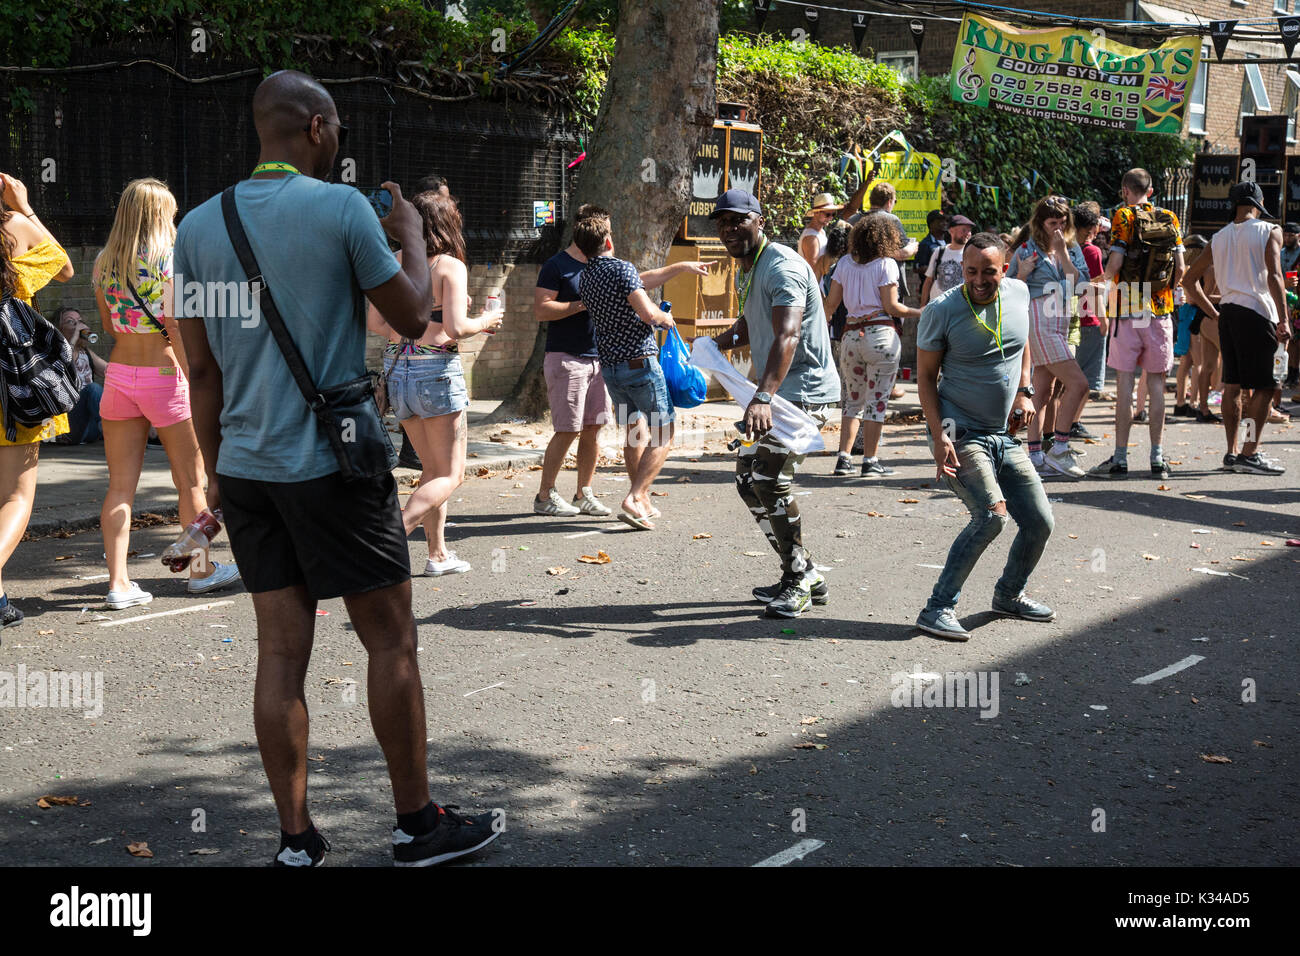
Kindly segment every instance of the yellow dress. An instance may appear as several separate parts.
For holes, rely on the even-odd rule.
[[[17,274],[15,296],[31,306],[34,294],[46,285],[62,269],[68,255],[57,243],[47,239],[11,260]],[[3,428],[0,428],[0,446],[30,444],[70,432],[67,415],[61,414],[37,426],[17,426],[17,438],[12,443],[5,438]]]

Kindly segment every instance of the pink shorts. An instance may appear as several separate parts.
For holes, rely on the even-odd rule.
[[[586,426],[605,424],[608,420],[608,398],[598,359],[578,357],[564,352],[548,352],[545,357],[544,368],[553,427],[556,432],[578,433]]]
[[[1174,363],[1173,351],[1174,347],[1173,322],[1171,315],[1152,315],[1112,319],[1113,330],[1108,346],[1107,365],[1116,371],[1135,372],[1139,370],[1165,375]]]
[[[100,417],[105,420],[118,421],[145,418],[155,427],[164,428],[191,419],[188,380],[178,367],[137,367],[114,363],[108,363],[100,406]]]
[[[1030,300],[1029,344],[1032,366],[1037,367],[1072,361],[1074,357],[1068,343],[1070,317],[1061,306],[1060,293],[1039,296]]]

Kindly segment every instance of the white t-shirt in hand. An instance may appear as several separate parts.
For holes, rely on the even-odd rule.
[[[951,288],[961,284],[964,280],[963,266],[964,246],[954,250],[946,243],[939,254],[932,255],[925,274],[932,279],[931,296],[932,298]]]
[[[846,255],[839,260],[832,277],[843,289],[843,299],[849,320],[883,311],[880,293],[880,287],[899,284],[899,267],[896,260],[889,258],[878,258],[862,265]]]

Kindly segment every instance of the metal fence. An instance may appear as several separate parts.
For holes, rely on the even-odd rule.
[[[251,114],[251,97],[260,77],[254,75],[197,84],[148,64],[45,77],[0,73],[0,113],[7,127],[0,139],[0,168],[27,183],[34,206],[65,245],[99,245],[105,242],[121,188],[131,179],[153,175],[169,183],[182,214],[252,171],[258,147]],[[460,202],[471,263],[539,262],[558,249],[559,226],[534,227],[533,201],[555,201],[557,223],[564,223],[572,176],[565,167],[577,152],[577,133],[559,109],[502,99],[434,102],[362,79],[329,86],[349,135],[333,176],[339,182],[345,159],[354,162],[357,186],[375,185],[390,179],[406,186],[433,172],[443,176]],[[113,60],[113,55],[85,54],[86,63]]]
[[[1186,231],[1189,225],[1191,197],[1194,171],[1192,166],[1165,169],[1157,181],[1153,201],[1159,206],[1173,211]]]

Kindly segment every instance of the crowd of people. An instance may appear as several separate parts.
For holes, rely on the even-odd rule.
[[[330,847],[308,812],[306,675],[319,601],[341,597],[368,656],[371,720],[388,764],[397,818],[391,842],[397,865],[427,866],[479,850],[501,832],[494,813],[461,814],[430,799],[408,536],[425,528],[428,576],[469,571],[444,539],[447,502],[464,477],[467,394],[457,343],[501,326],[499,310],[472,315],[460,210],[440,179],[408,198],[391,182],[392,209],[381,219],[359,190],[326,182],[347,132],[327,91],[308,75],[285,70],[262,81],[252,103],[261,154],[249,176],[175,221],[177,202],[162,182],[145,178],[127,184],[92,278],[102,327],[115,339],[107,364],[87,349],[89,328],[75,308],[53,314],[76,365],[77,404],[39,427],[8,427],[0,443],[0,569],[13,552],[30,516],[41,441],[103,441],[110,479],[101,517],[112,609],[152,600],[126,573],[132,502],[151,432],[167,451],[183,523],[206,509],[223,516],[236,563],[225,566],[197,553],[189,567],[189,591],[202,594],[242,581],[251,595],[259,634],[254,727],[281,823],[277,866],[319,866]],[[1031,622],[1053,621],[1056,612],[1025,592],[1055,524],[1041,479],[1085,477],[1072,441],[1088,437],[1081,410],[1101,393],[1107,364],[1116,375],[1115,451],[1087,476],[1125,478],[1132,422],[1148,423],[1152,478],[1171,476],[1162,446],[1166,376],[1179,365],[1175,413],[1215,422],[1211,393],[1220,391],[1226,469],[1266,477],[1284,470],[1262,452],[1262,433],[1281,398],[1275,353],[1292,338],[1287,290],[1294,287],[1300,228],[1271,226],[1257,185],[1233,187],[1234,221],[1206,243],[1183,237],[1176,215],[1151,204],[1152,177],[1134,168],[1119,183],[1123,201],[1108,220],[1097,204],[1042,198],[1017,237],[980,230],[969,217],[932,212],[923,242],[906,235],[890,184],[864,182],[847,204],[817,195],[796,248],[773,239],[757,197],[735,188],[717,197],[710,219],[737,272],[738,315],[730,327],[693,345],[710,352],[748,349],[754,387],[737,428],[735,480],[738,497],[773,546],[781,578],[752,592],[770,617],[794,619],[829,596],[805,538],[793,484],[807,453],[793,433],[841,419],[834,475],[851,476],[853,447],[861,432],[864,479],[893,475],[880,461],[881,434],[900,369],[905,323],[916,323],[917,384],[937,476],[970,511],[916,624],[922,631],[951,640],[967,640],[955,608],[971,569],[1010,520],[1018,527],[992,598],[993,611]],[[610,212],[590,204],[577,210],[570,244],[540,269],[533,315],[547,324],[545,372],[553,426],[532,511],[546,517],[611,516],[594,492],[599,428],[612,417],[622,430],[629,486],[615,516],[637,532],[657,529],[651,489],[670,449],[676,416],[654,334],[677,324],[647,293],[680,274],[708,275],[707,265],[683,262],[644,272],[617,256]],[[4,176],[3,293],[27,302],[46,282],[71,278],[71,261],[31,208],[21,182]],[[423,471],[403,510],[392,471],[396,459],[373,403],[365,361],[366,329],[386,337],[382,391]],[[577,480],[571,499],[557,489],[561,467],[576,438]],[[210,294],[247,283],[258,291],[250,306]],[[0,595],[0,623],[16,624],[23,615]]]

